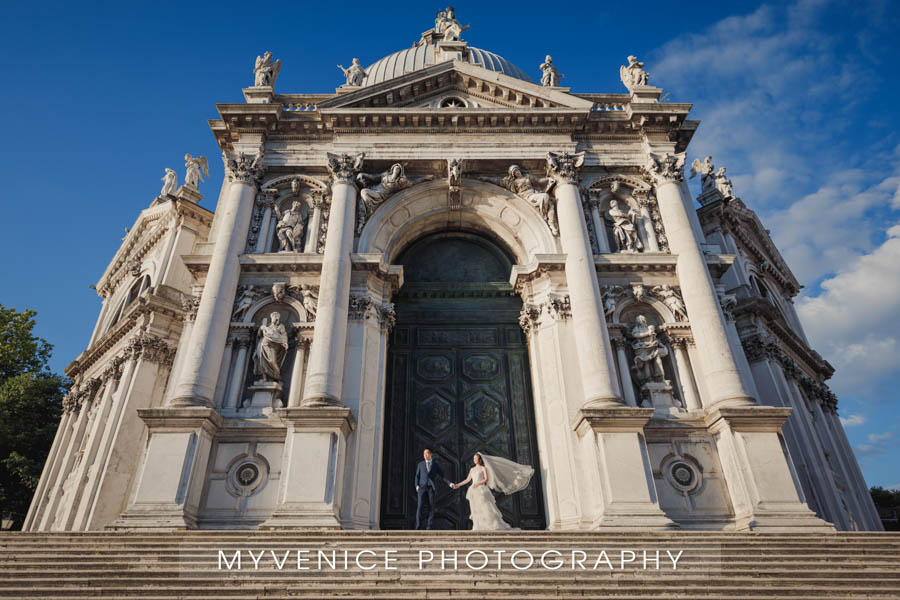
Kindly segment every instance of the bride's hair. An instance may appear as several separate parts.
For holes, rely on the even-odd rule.
[[[479,453],[475,453],[473,456],[473,462],[477,465],[482,466],[485,464],[484,463],[483,459]],[[476,459],[477,456],[477,461]]]

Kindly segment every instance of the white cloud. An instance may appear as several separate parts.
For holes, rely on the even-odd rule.
[[[863,415],[859,414],[853,414],[846,417],[840,417],[841,424],[845,427],[856,426],[861,425],[867,422],[867,418]]]
[[[867,437],[868,441],[873,444],[877,444],[888,440],[892,438],[894,434],[893,432],[885,432],[877,434],[869,434]]]

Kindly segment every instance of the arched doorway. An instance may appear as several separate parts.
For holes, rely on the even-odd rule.
[[[498,505],[509,523],[525,529],[545,529],[545,524],[526,343],[517,319],[522,305],[508,281],[512,263],[504,251],[491,241],[477,235],[457,232],[428,235],[408,246],[394,262],[404,266],[404,284],[395,300],[397,321],[389,341],[380,526],[384,530],[413,528],[417,501],[413,483],[415,468],[425,447],[431,447],[448,478],[461,481],[470,468],[473,453],[479,450],[535,466],[536,472],[528,488],[513,496],[498,496]],[[467,529],[471,527],[464,489],[455,491],[442,484],[437,487],[435,529]]]

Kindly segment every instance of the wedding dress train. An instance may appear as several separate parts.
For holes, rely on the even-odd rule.
[[[522,465],[501,457],[486,455],[479,452],[488,475],[488,482],[484,485],[474,485],[484,481],[484,475],[482,469],[476,469],[472,474],[472,484],[466,492],[466,497],[470,506],[470,518],[473,524],[473,531],[519,530],[504,521],[491,489],[507,494],[519,491],[527,486],[534,472],[533,468],[527,465]]]

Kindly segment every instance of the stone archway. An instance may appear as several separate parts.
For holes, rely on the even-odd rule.
[[[479,450],[538,467],[539,462],[528,353],[523,332],[517,323],[521,303],[508,282],[512,262],[506,251],[486,237],[462,231],[427,234],[399,251],[394,262],[404,266],[405,283],[395,299],[397,322],[389,341],[380,519],[381,529],[402,529],[414,527],[416,496],[412,481],[424,447],[431,447],[448,478],[456,482],[465,478],[473,453]],[[519,494],[498,497],[498,505],[509,523],[527,529],[545,529],[546,523],[539,468],[528,488]],[[454,491],[440,483],[436,499],[435,529],[469,529],[465,490]]]

